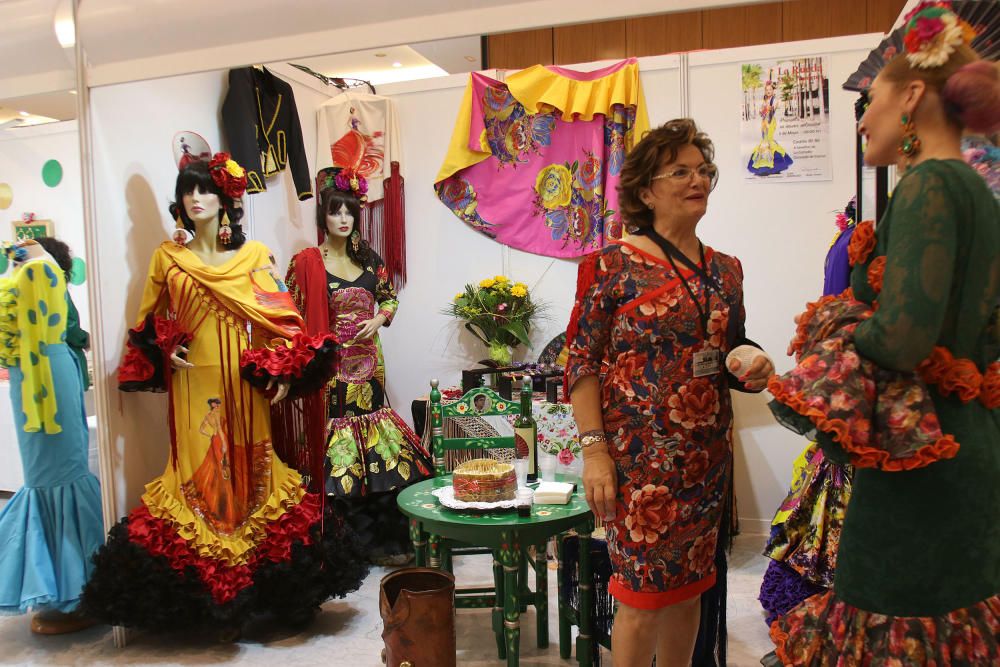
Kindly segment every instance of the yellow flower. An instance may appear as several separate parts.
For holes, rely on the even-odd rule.
[[[478,284],[482,288],[488,288],[493,287],[495,283],[495,279],[484,279]]]
[[[231,159],[226,161],[225,168],[229,174],[236,178],[242,178],[245,174],[245,170],[234,160]]]
[[[518,283],[515,283],[514,287],[519,287],[527,291],[528,287],[525,283],[520,282],[516,282]]]
[[[500,275],[498,275],[494,277],[494,279],[497,283],[505,283],[509,282],[509,280],[506,276]]]
[[[457,302],[459,300],[465,296],[465,293],[459,293],[457,294],[456,294],[453,300]]]
[[[566,206],[571,201],[573,176],[566,167],[562,165],[553,164],[545,167],[538,174],[536,178],[535,190],[540,199],[542,206],[550,211]]]
[[[519,285],[515,285],[511,290],[511,295],[515,297],[521,298],[527,296],[527,290],[523,287]]]

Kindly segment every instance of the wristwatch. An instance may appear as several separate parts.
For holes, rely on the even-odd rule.
[[[585,449],[595,444],[606,442],[606,435],[602,432],[588,432],[580,437],[580,444],[582,449]]]

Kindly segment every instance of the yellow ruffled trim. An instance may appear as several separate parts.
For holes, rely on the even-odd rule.
[[[177,498],[163,486],[162,477],[155,479],[147,485],[142,500],[152,516],[171,522],[181,537],[188,541],[199,556],[210,558],[232,565],[242,565],[249,560],[255,547],[265,539],[267,527],[300,502],[305,492],[300,474],[291,468],[285,468],[287,474],[265,503],[247,519],[237,532],[229,536],[217,534],[204,519],[193,512],[189,505]]]
[[[593,80],[576,80],[565,76],[542,65],[536,65],[510,75],[505,80],[510,92],[529,112],[533,114],[554,109],[561,112],[563,120],[569,122],[580,120],[589,121],[597,114],[607,115],[615,104],[636,107],[635,137],[639,138],[650,128],[637,63],[634,58],[629,60],[615,72]]]
[[[510,75],[504,81],[512,95],[530,113],[549,112],[555,109],[562,113],[562,120],[569,122],[576,120],[591,121],[596,113],[607,115],[614,104],[636,107],[634,126],[625,136],[625,151],[629,151],[650,128],[637,63],[633,57],[615,72],[590,81],[577,81],[538,64]],[[484,129],[480,134],[478,151],[470,148],[473,105],[473,77],[469,77],[445,159],[434,181],[438,184],[453,175],[490,157],[491,152]]]
[[[13,367],[18,365],[20,351],[19,338],[19,332],[17,324],[17,301],[12,290],[16,287],[14,283],[10,278],[0,278],[0,365],[7,367]]]

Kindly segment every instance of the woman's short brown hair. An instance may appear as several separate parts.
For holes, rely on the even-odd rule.
[[[618,187],[620,209],[626,227],[632,230],[653,226],[653,212],[640,199],[640,191],[651,186],[651,181],[666,155],[669,163],[676,160],[679,150],[689,144],[696,146],[701,152],[706,162],[714,162],[714,147],[709,137],[698,129],[694,121],[690,117],[672,120],[647,132],[628,154],[624,162]]]

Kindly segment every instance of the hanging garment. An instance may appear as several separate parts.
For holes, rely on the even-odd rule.
[[[616,189],[625,155],[649,127],[637,64],[635,58],[592,72],[580,72],[558,67],[537,65],[509,76],[504,83],[478,73],[471,74],[445,161],[434,183],[438,197],[457,217],[484,234],[514,248],[551,257],[580,257],[603,247],[607,241],[622,237],[623,230]]]
[[[275,76],[265,68],[247,67],[229,70],[229,88],[222,106],[223,128],[233,159],[246,169],[248,195],[266,191],[265,178],[275,175],[289,165],[298,199],[307,200],[313,196],[311,179],[303,142],[300,123],[291,86]]]
[[[368,180],[367,204],[362,208],[361,233],[384,262],[389,275],[399,289],[406,283],[405,209],[398,124],[394,103],[390,98],[364,93],[348,91],[321,105],[317,112],[317,144],[316,171],[336,167],[351,170]]]

